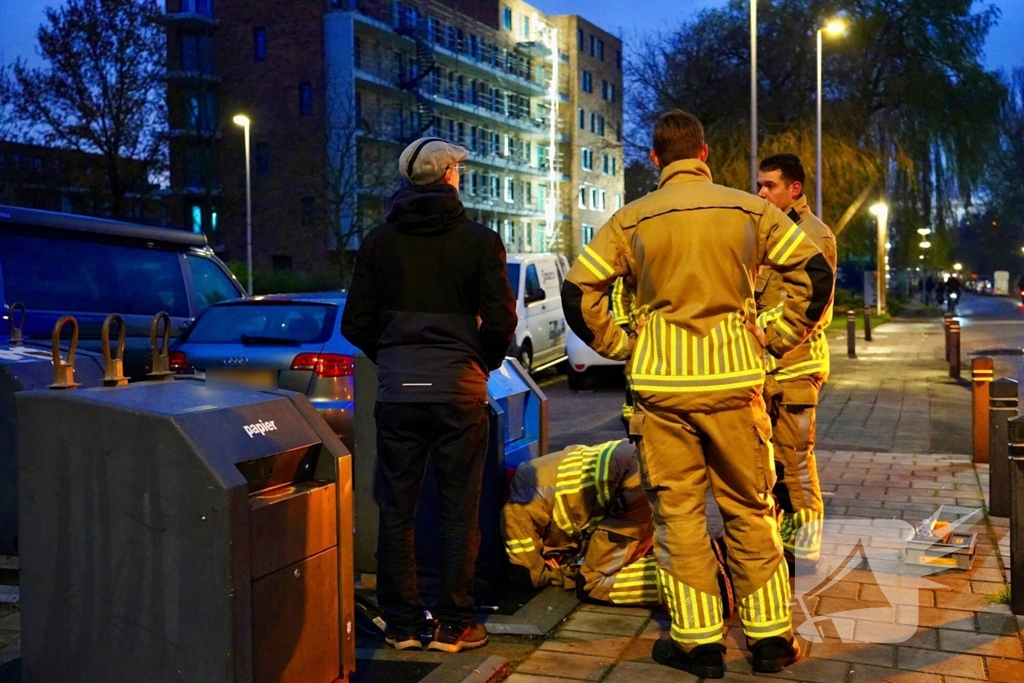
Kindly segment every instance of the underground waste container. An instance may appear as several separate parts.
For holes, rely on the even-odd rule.
[[[351,476],[351,456],[304,396],[290,392],[224,388],[189,380],[140,383],[118,388],[22,392],[17,395],[21,560],[21,645],[25,683],[80,682],[327,683],[347,679],[354,666]]]
[[[506,499],[511,470],[524,461],[546,454],[548,424],[547,397],[515,359],[506,358],[501,367],[490,373],[488,381],[489,434],[479,513],[481,540],[477,563],[477,572],[486,572],[501,565],[505,557],[499,530],[500,510]],[[376,366],[362,354],[355,357],[355,503],[356,515],[355,566],[358,573],[375,574],[379,513],[373,490],[377,460],[376,429],[373,412],[377,387]],[[440,542],[439,516],[432,462],[428,464],[418,505],[415,536],[418,563],[423,570],[432,571],[438,566]]]

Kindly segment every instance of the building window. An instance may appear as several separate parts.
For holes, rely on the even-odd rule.
[[[590,116],[590,132],[595,133],[597,129],[596,124],[597,117],[596,113],[592,112]]]
[[[608,102],[615,102],[615,83],[609,83],[609,93]]]
[[[584,92],[589,93],[593,93],[592,86],[592,76],[591,72],[583,70],[585,71],[581,71],[581,88]]]
[[[511,246],[515,244],[515,224],[513,220],[504,220],[504,241]],[[528,268],[535,268],[532,265]]]
[[[605,133],[605,120],[603,115],[599,115],[598,118],[597,134],[603,136]]]
[[[601,170],[602,174],[609,174],[609,159],[608,155],[602,154],[602,168]]]
[[[529,17],[524,15],[522,19],[522,39],[528,41],[530,38],[530,24]]]
[[[272,255],[272,268],[276,271],[291,271],[293,267],[293,260],[291,255]]]
[[[302,225],[307,226],[312,225],[314,213],[314,201],[313,197],[305,197],[301,199],[301,217]]]
[[[603,40],[598,39],[597,42],[597,53],[596,55],[599,60],[603,62],[604,60],[604,45]]]
[[[361,40],[359,36],[355,36],[353,46],[353,59],[354,67],[358,69],[361,68]]]
[[[311,82],[305,81],[300,83],[299,88],[299,101],[300,115],[305,116],[313,116],[313,92]]]
[[[582,209],[587,209],[586,200],[586,188],[582,185],[580,185],[578,191],[578,207]]]
[[[619,71],[623,70],[622,69],[622,54],[621,50],[616,50],[616,66]]]
[[[614,175],[613,176],[617,174],[617,158],[613,156],[611,158],[611,175]]]
[[[505,30],[512,31],[512,26],[513,16],[511,8],[507,7],[503,7],[502,13],[503,19],[503,26]]]
[[[513,177],[505,177],[504,182],[504,201],[508,203],[513,203],[515,199],[514,192],[515,185]]]
[[[269,172],[269,148],[267,142],[257,142],[255,145],[255,165],[256,175],[261,177],[266,176]]]
[[[622,208],[622,195],[618,193],[615,196],[615,209],[616,211]]]
[[[180,0],[179,9],[181,13],[192,13],[204,15],[212,15],[212,0]]]
[[[588,148],[582,148],[582,152],[581,156],[583,169],[589,171],[593,170],[593,151]]]
[[[594,226],[587,224],[582,224],[582,239],[584,246],[588,244],[593,239],[594,235]]]
[[[508,135],[504,135],[504,140],[503,155],[507,157],[512,154],[512,138]]]
[[[583,108],[579,108],[578,113],[579,111],[579,129],[584,131],[585,127],[585,111]]]
[[[577,36],[578,50],[581,51],[584,49],[584,34],[582,29],[577,29]]]
[[[606,211],[606,190],[600,189],[597,193],[597,210],[602,211]]]
[[[479,175],[474,171],[470,171],[469,194],[476,197],[478,190]]]
[[[214,60],[214,42],[211,36],[191,34],[181,34],[181,70],[187,72],[196,72],[204,74],[213,74],[214,70],[213,64]]]
[[[264,26],[253,29],[254,53],[255,61],[264,61],[266,58],[266,51],[267,47],[266,42],[266,32]]]
[[[595,36],[591,35],[589,37],[589,53],[591,56],[595,56],[595,48],[596,40]]]

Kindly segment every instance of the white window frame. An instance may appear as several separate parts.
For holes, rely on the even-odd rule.
[[[593,171],[593,151],[589,148],[585,147],[581,149],[581,166],[583,170],[589,171]]]
[[[607,210],[606,201],[606,189],[598,189],[598,210],[603,212]]]
[[[590,210],[597,210],[597,200],[598,192],[596,187],[590,187]]]
[[[594,235],[594,226],[589,224],[583,223],[581,229],[581,235],[582,241],[585,247],[593,239]]]
[[[514,203],[515,199],[515,187],[514,178],[507,176],[504,179],[504,201],[507,203]]]
[[[586,187],[581,184],[578,190],[578,207],[582,209],[587,209],[586,196]]]

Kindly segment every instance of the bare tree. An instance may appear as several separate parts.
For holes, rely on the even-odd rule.
[[[31,127],[45,144],[101,155],[100,170],[105,180],[103,201],[113,218],[125,218],[129,212],[126,195],[148,185],[150,175],[159,172],[166,162],[165,147],[158,136],[164,128],[165,114],[164,86],[161,80],[164,32],[153,20],[161,11],[157,0],[67,0],[61,7],[46,9],[46,21],[38,30],[39,50],[47,65],[37,69],[19,61],[13,65],[13,76],[0,85],[0,104],[8,103],[21,125]]]

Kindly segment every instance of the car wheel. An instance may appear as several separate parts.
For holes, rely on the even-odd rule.
[[[525,371],[529,374],[532,372],[532,349],[529,343],[527,341],[519,350],[517,357],[517,359]]]
[[[586,372],[581,372],[577,371],[570,366],[567,372],[567,380],[569,388],[573,390],[584,390],[590,387],[589,377]]]

